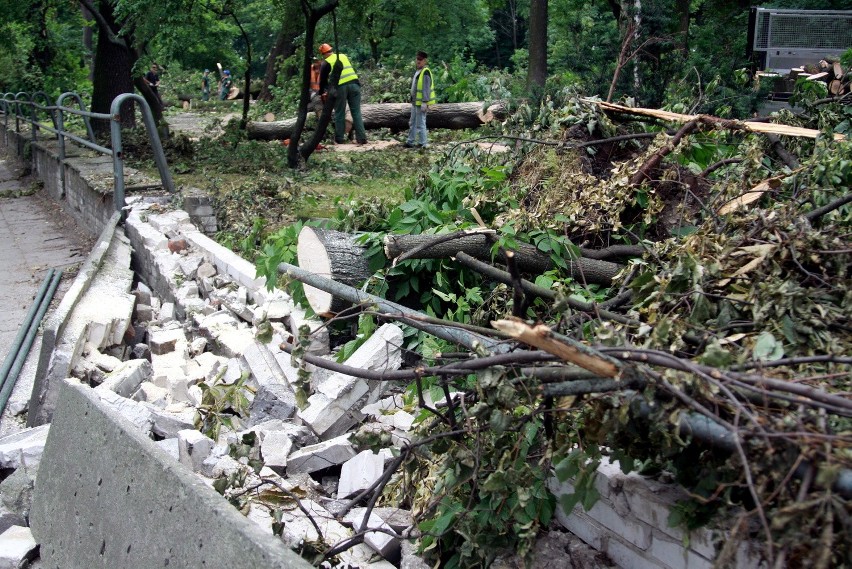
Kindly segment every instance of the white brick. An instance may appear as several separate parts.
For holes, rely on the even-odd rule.
[[[672,569],[655,560],[642,551],[631,544],[621,540],[614,536],[610,536],[606,543],[605,552],[610,558],[614,562],[620,567],[635,569]]]
[[[196,472],[201,470],[203,462],[209,457],[215,444],[213,440],[194,429],[186,429],[178,432],[179,452],[179,461],[184,465]]]
[[[283,431],[271,431],[264,434],[260,447],[264,463],[278,474],[283,474],[287,466],[288,458],[293,446],[293,441],[288,433]]]
[[[16,469],[23,465],[32,466],[40,462],[50,425],[49,424],[23,430],[0,438],[0,468],[7,469]]]
[[[343,463],[351,458],[356,454],[347,434],[327,441],[305,447],[292,452],[288,459],[287,474],[302,473],[310,473]]]
[[[655,531],[652,538],[652,542],[648,552],[651,557],[659,561],[672,569],[712,569],[713,565],[712,561],[705,558],[692,551],[683,547],[683,543],[675,540],[659,531]]]
[[[338,485],[338,498],[348,497],[369,487],[382,477],[384,469],[384,459],[379,455],[375,454],[370,450],[365,450],[343,464]]]
[[[0,569],[16,569],[20,567],[25,567],[26,561],[37,557],[37,550],[38,546],[29,528],[20,526],[11,526],[0,535]]]

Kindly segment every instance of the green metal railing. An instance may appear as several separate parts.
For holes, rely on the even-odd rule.
[[[48,97],[44,92],[5,93],[0,101],[0,112],[4,117],[4,125],[8,134],[10,117],[14,117],[16,133],[21,133],[21,123],[29,123],[33,142],[37,141],[40,130],[56,134],[59,148],[62,190],[65,190],[66,138],[79,144],[113,158],[114,190],[114,202],[116,211],[121,211],[125,204],[124,159],[122,147],[120,108],[127,101],[136,102],[139,106],[163,186],[169,193],[174,193],[174,185],[150,108],[142,96],[130,93],[121,94],[113,100],[109,114],[86,111],[80,96],[72,92],[63,93],[58,98],[55,105],[51,105]],[[98,144],[91,125],[91,119],[106,120],[110,122],[111,148]],[[86,138],[65,130],[65,118],[68,114],[82,117],[86,128]],[[75,99],[78,109],[63,104],[68,98]]]

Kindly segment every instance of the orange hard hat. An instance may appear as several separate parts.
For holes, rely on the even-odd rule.
[[[333,51],[333,49],[329,44],[325,43],[319,46],[319,50],[320,54],[324,55]]]

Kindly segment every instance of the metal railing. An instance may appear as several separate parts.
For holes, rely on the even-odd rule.
[[[44,92],[5,93],[0,101],[0,111],[4,116],[4,125],[8,134],[10,116],[15,118],[15,132],[20,133],[22,121],[30,124],[32,142],[36,141],[41,130],[56,134],[59,147],[59,158],[62,171],[60,175],[63,193],[65,189],[66,147],[66,138],[113,158],[114,190],[114,203],[116,211],[121,211],[125,204],[124,160],[122,142],[120,108],[127,100],[138,103],[152,149],[163,188],[174,194],[174,186],[162,146],[150,108],[142,96],[130,93],[121,94],[113,100],[109,114],[86,111],[81,97],[76,93],[68,92],[61,94],[53,106],[48,97]],[[111,149],[97,143],[90,119],[110,120]],[[74,115],[82,117],[86,130],[86,138],[65,130],[65,115]],[[64,106],[64,100],[73,98],[79,108]],[[51,122],[44,122],[39,119],[40,113]],[[46,104],[39,104],[36,100],[41,100]]]

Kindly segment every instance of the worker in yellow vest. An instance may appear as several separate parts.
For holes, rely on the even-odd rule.
[[[407,140],[403,146],[407,148],[428,148],[426,118],[429,106],[435,104],[434,86],[431,72],[427,65],[427,53],[418,50],[415,61],[416,69],[412,79],[410,94],[411,109],[409,125],[410,129]]]
[[[335,54],[330,44],[321,44],[319,48],[319,52],[325,60],[322,67],[320,77],[320,94],[323,100],[326,100],[332,68],[338,60],[342,65],[342,70],[336,86],[335,114],[334,118],[335,126],[335,144],[345,144],[346,114],[347,103],[351,113],[357,144],[361,145],[366,144],[367,140],[360,107],[361,93],[360,83],[353,67],[347,56],[343,54]]]

